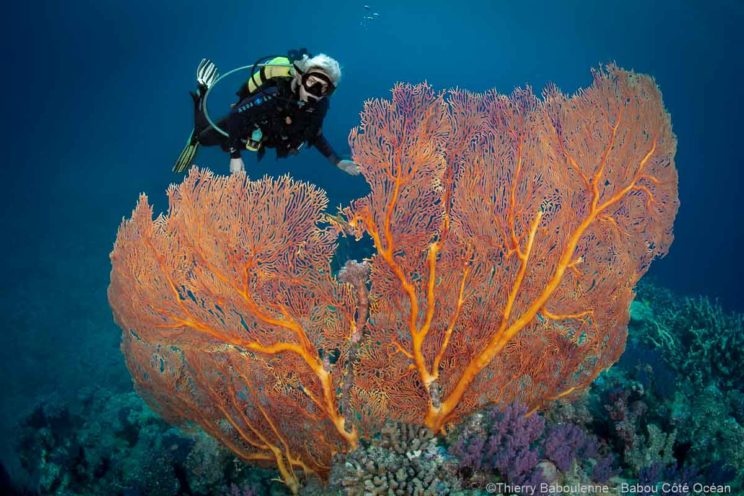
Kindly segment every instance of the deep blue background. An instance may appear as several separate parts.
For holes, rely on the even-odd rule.
[[[76,0],[64,2],[6,3],[2,18],[2,183],[2,278],[0,358],[0,435],[10,429],[9,419],[42,394],[74,395],[78,388],[90,382],[128,387],[105,294],[109,268],[108,257],[120,219],[131,212],[139,192],[147,192],[158,210],[166,209],[164,189],[178,178],[169,171],[190,129],[190,91],[195,67],[202,57],[211,57],[223,71],[252,62],[259,56],[304,46],[315,52],[325,51],[341,61],[345,72],[324,129],[340,153],[348,153],[346,137],[367,97],[385,97],[395,81],[429,81],[435,88],[460,87],[478,91],[494,87],[505,93],[525,83],[539,89],[552,80],[568,93],[591,83],[590,68],[609,61],[656,77],[679,139],[678,160],[681,206],[675,227],[676,238],[668,258],[654,263],[651,271],[658,281],[683,294],[706,294],[717,298],[728,308],[744,311],[739,285],[742,275],[742,153],[744,142],[742,87],[743,9],[737,1],[462,1],[368,1],[379,17],[365,27],[359,24],[365,12],[363,1],[208,2],[202,1]],[[251,175],[291,173],[327,189],[335,205],[365,193],[363,180],[344,176],[331,168],[312,150],[278,163],[270,155],[257,167],[250,156],[245,157]],[[228,158],[212,149],[201,154],[198,163],[226,173]],[[227,96],[235,87],[237,79],[221,88]]]

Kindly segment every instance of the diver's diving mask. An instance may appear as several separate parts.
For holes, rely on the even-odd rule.
[[[316,100],[329,96],[335,91],[335,86],[330,79],[325,73],[311,69],[308,73],[303,73],[295,64],[295,68],[300,74],[302,79],[300,79],[302,87],[307,94]]]

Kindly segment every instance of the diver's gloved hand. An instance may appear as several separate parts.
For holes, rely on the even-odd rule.
[[[358,166],[354,161],[344,159],[338,162],[337,167],[348,174],[353,175],[359,175],[360,173]]]
[[[214,63],[207,59],[202,59],[198,66],[196,74],[197,83],[201,89],[207,90],[207,89],[211,88],[219,76],[217,68]]]
[[[239,158],[231,158],[230,161],[230,166],[229,166],[231,174],[234,174],[240,172],[244,172],[245,170],[245,166],[243,161],[242,158],[238,157]]]

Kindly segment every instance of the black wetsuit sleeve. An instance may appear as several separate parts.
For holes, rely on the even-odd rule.
[[[265,110],[260,107],[254,107],[243,111],[234,110],[227,118],[225,130],[228,134],[227,141],[227,150],[230,154],[231,158],[240,158],[242,149],[244,148],[244,140],[252,130],[259,117]]]
[[[323,156],[327,159],[334,165],[338,165],[341,159],[335,152],[330,144],[323,134],[321,130],[319,130],[317,135],[310,143],[318,149]]]
[[[243,131],[247,132],[246,127],[246,120],[242,114],[233,113],[228,117],[225,130],[228,132],[227,145],[228,151],[230,154],[231,158],[241,158],[241,150],[243,147],[241,140],[244,135]]]

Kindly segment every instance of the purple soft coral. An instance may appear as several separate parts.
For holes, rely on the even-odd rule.
[[[491,408],[471,418],[450,446],[449,451],[458,458],[460,467],[475,471],[497,471],[508,483],[537,485],[545,479],[542,470],[536,469],[541,457],[553,464],[560,472],[568,472],[574,462],[581,464],[583,469],[589,471],[592,481],[603,483],[616,474],[613,455],[604,455],[604,449],[600,450],[600,443],[596,437],[575,424],[554,424],[546,431],[544,418],[539,415],[527,415],[527,408],[515,402],[501,410]]]
[[[492,457],[494,466],[511,482],[520,483],[525,480],[538,461],[538,451],[533,445],[541,436],[544,430],[544,419],[538,415],[526,416],[527,410],[526,406],[515,403],[508,406],[502,411],[492,410],[491,414],[492,426],[490,430],[490,438],[487,445],[487,457]]]
[[[539,459],[539,450],[535,444],[544,432],[544,419],[538,415],[526,416],[527,408],[523,405],[515,403],[500,410],[494,408],[487,411],[480,422],[469,425],[451,447],[451,452],[459,457],[461,465],[477,470],[484,468],[496,469],[510,483],[522,483],[529,479]]]
[[[604,455],[600,454],[600,446],[596,436],[588,433],[582,428],[574,424],[558,424],[551,427],[544,441],[543,448],[544,457],[553,462],[558,469],[564,472],[568,471],[575,459],[578,463],[591,459],[596,460],[591,470],[591,479],[596,482],[603,483],[618,473],[614,467],[614,458],[612,454]]]
[[[604,483],[619,473],[619,469],[614,466],[615,458],[611,453],[604,456],[601,456],[597,459],[596,463],[592,469],[591,478],[594,482]]]
[[[566,471],[570,468],[572,462],[578,458],[592,458],[596,456],[598,452],[597,440],[587,435],[583,429],[573,424],[559,424],[552,427],[546,437],[544,445],[544,453],[547,458],[554,463],[559,470]]]

